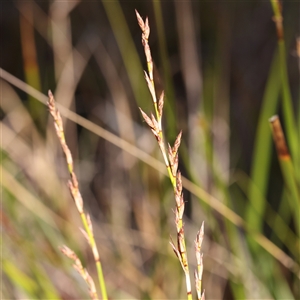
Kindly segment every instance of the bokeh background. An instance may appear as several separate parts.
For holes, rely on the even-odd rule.
[[[79,229],[81,222],[67,188],[68,171],[45,103],[47,92],[51,88],[58,103],[92,122],[85,125],[62,108],[67,142],[73,155],[86,210],[91,215],[110,299],[186,299],[183,271],[169,244],[170,236],[176,239],[173,209],[175,205],[171,184],[166,176],[156,141],[142,119],[138,107],[149,113],[154,111],[142,70],[147,67],[141,42],[141,31],[136,21],[135,8],[144,19],[148,15],[151,29],[149,41],[155,66],[155,81],[158,94],[165,90],[164,132],[171,145],[179,131],[183,131],[183,141],[179,152],[180,170],[187,179],[184,192],[186,203],[185,226],[191,274],[196,266],[193,242],[203,220],[205,225],[203,285],[207,299],[300,299],[299,193],[300,141],[299,69],[300,51],[297,47],[300,25],[300,4],[289,0],[281,3],[285,40],[278,42],[271,1],[15,1],[1,1],[1,210],[1,299],[85,299],[89,297],[86,285],[57,247],[65,244],[76,252],[92,276],[97,277],[91,252]],[[288,136],[288,146],[294,143],[288,166],[277,157],[268,119],[277,113]],[[290,181],[295,182],[296,193],[290,190]],[[282,75],[287,68],[288,82]]]

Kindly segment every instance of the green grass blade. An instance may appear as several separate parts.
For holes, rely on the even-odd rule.
[[[289,226],[289,221],[291,213],[289,207],[288,210],[286,204],[281,202],[279,209],[276,212],[273,208],[261,194],[258,189],[255,193],[260,194],[261,199],[266,202],[266,211],[264,216],[264,220],[272,230],[272,238],[269,239],[272,241],[276,240],[276,244],[280,246],[285,245],[290,252],[296,257],[299,252],[300,241],[299,237],[295,234]],[[248,176],[244,172],[240,172],[236,174],[236,183],[239,188],[246,194],[252,184],[251,188],[256,189],[256,185],[254,185]],[[244,201],[240,202],[241,207],[246,206],[246,202]]]
[[[275,115],[270,119],[274,140],[276,147],[281,169],[283,175],[284,181],[288,191],[288,198],[290,201],[290,208],[293,213],[296,226],[297,233],[300,234],[300,193],[298,189],[294,169],[290,155],[285,141],[285,137],[283,132],[281,126],[278,116]]]
[[[162,10],[160,1],[152,1],[154,10],[154,14],[156,23],[159,43],[159,48],[160,60],[163,70],[163,78],[165,94],[167,99],[165,103],[166,114],[168,115],[167,121],[168,123],[168,130],[167,135],[173,138],[176,136],[176,118],[175,101],[174,88],[172,80],[170,63],[169,62],[169,56],[167,52],[166,38],[164,26],[163,21]]]
[[[292,99],[290,90],[289,86],[287,70],[286,61],[286,54],[285,45],[283,40],[278,42],[280,58],[280,67],[282,84],[282,88],[283,102],[282,101],[284,119],[283,119],[286,129],[287,140],[291,151],[292,159],[295,160],[299,156],[298,139],[295,118],[293,112]]]
[[[282,101],[283,108],[284,122],[286,129],[287,140],[291,151],[292,159],[295,161],[299,154],[298,153],[299,148],[298,147],[299,144],[296,126],[295,115],[294,117],[293,110],[292,99],[289,84],[288,78],[288,74],[286,60],[286,53],[284,35],[283,26],[282,7],[278,0],[270,0],[274,14],[273,19],[276,25],[277,34],[278,40],[278,46],[280,62],[280,72],[282,85],[282,89],[283,103]]]
[[[28,296],[35,297],[39,288],[37,282],[36,282],[18,268],[16,266],[13,262],[11,262],[8,260],[4,259],[3,261],[2,259],[2,269],[4,272],[14,284],[23,290]]]
[[[250,203],[246,215],[246,221],[251,228],[261,231],[266,202],[265,201],[269,177],[269,173],[271,157],[271,151],[272,141],[270,129],[267,120],[276,112],[280,90],[280,76],[277,71],[279,67],[279,57],[277,52],[274,57],[270,71],[265,91],[263,98],[261,111],[259,117],[258,125],[256,134],[251,175],[252,183],[249,187],[248,195]]]
[[[108,18],[112,28],[114,36],[117,42],[131,85],[133,93],[137,102],[139,106],[146,106],[142,103],[146,103],[146,99],[149,99],[149,93],[147,90],[145,82],[143,76],[143,68],[141,63],[129,29],[128,25],[121,7],[119,1],[102,1],[104,7]],[[135,16],[133,10],[132,16]],[[151,103],[150,99],[148,103]]]

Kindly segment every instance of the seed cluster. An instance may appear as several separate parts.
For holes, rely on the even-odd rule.
[[[185,202],[183,197],[181,173],[178,169],[178,150],[181,142],[182,132],[179,133],[172,148],[168,143],[168,150],[166,150],[164,136],[161,123],[162,119],[164,100],[164,92],[161,93],[158,103],[157,102],[156,92],[153,77],[153,63],[150,48],[148,43],[148,39],[150,34],[150,30],[148,18],[144,21],[136,10],[137,21],[142,31],[142,41],[147,62],[148,72],[144,70],[144,74],[147,85],[153,101],[156,117],[151,113],[150,117],[140,108],[142,116],[145,121],[150,128],[156,139],[164,159],[165,164],[173,187],[176,205],[175,216],[175,222],[177,233],[177,248],[171,239],[170,243],[173,249],[180,262],[185,274],[187,293],[188,300],[192,299],[191,285],[184,233],[184,228],[183,217],[185,206]],[[203,269],[203,261],[201,252],[200,252],[204,234],[204,226],[203,222],[201,228],[197,235],[195,242],[197,265],[197,269],[195,272],[195,282],[198,300],[205,300],[204,291],[201,295],[201,288]]]

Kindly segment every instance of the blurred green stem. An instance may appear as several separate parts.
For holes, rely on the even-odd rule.
[[[296,160],[299,154],[298,151],[298,141],[297,128],[293,112],[291,92],[289,87],[287,67],[286,62],[286,53],[284,36],[283,25],[283,19],[281,11],[281,5],[278,0],[270,0],[273,9],[274,15],[273,19],[276,25],[277,34],[278,40],[278,44],[280,64],[280,72],[282,85],[283,107],[284,120],[286,131],[287,138],[293,161],[297,161]]]
[[[296,225],[298,234],[300,233],[300,207],[299,203],[300,195],[298,190],[297,185],[294,168],[292,162],[286,143],[284,133],[281,126],[280,121],[277,115],[275,115],[269,120],[271,125],[274,140],[277,150],[277,152],[285,184],[289,192],[288,195],[288,199],[290,199],[290,208],[294,215]]]
[[[87,233],[88,234],[89,242],[91,246],[92,251],[95,252],[94,255],[95,257],[99,256],[96,243],[94,237],[93,233],[88,223],[85,213],[82,213],[81,216],[82,222]],[[96,261],[96,265],[99,282],[100,287],[103,300],[107,300],[108,298],[107,293],[106,286],[103,273],[102,266],[100,262],[100,258],[99,257]]]
[[[266,203],[266,195],[269,177],[272,145],[272,140],[269,125],[267,121],[271,116],[275,114],[277,107],[280,89],[280,77],[277,71],[280,63],[278,52],[274,56],[270,70],[266,87],[263,98],[255,139],[253,159],[251,174],[252,183],[249,187],[248,194],[249,202],[250,200],[249,206],[246,211],[246,223],[253,229],[261,231],[263,224],[263,219]]]
[[[167,135],[173,138],[176,134],[177,130],[176,129],[176,119],[175,100],[173,83],[172,82],[171,69],[169,61],[169,57],[167,51],[165,31],[164,26],[161,5],[161,1],[152,0],[152,4],[153,2],[154,13],[157,29],[158,38],[159,44],[160,60],[163,70],[163,82],[165,86],[163,88],[165,91],[165,95],[167,99],[165,102],[166,113],[168,116],[167,120],[168,124],[168,131]]]
[[[118,45],[130,82],[133,93],[137,102],[139,106],[145,106],[148,99],[148,92],[144,84],[143,77],[141,74],[143,69],[135,46],[126,20],[119,1],[105,1],[103,0],[102,3],[106,12],[107,16],[112,28],[114,36]]]

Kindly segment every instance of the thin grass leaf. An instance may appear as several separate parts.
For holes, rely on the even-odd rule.
[[[269,119],[271,126],[274,140],[276,147],[279,160],[282,172],[284,178],[285,184],[289,192],[289,198],[291,199],[290,204],[290,208],[294,215],[294,220],[296,225],[296,229],[298,232],[298,236],[300,233],[300,205],[299,201],[300,197],[300,193],[298,189],[294,169],[287,145],[286,146],[285,136],[281,127],[280,121],[277,115],[276,115]]]
[[[123,12],[119,1],[102,1],[102,3],[113,31],[114,36],[116,39],[130,82],[135,98],[139,106],[145,106],[148,93],[141,80],[140,75],[141,70],[143,69],[135,46],[130,32]]]
[[[270,0],[273,10],[274,14],[273,21],[275,22],[277,33],[280,64],[280,71],[282,87],[283,105],[284,122],[286,127],[287,138],[289,146],[290,147],[293,160],[296,160],[299,154],[299,143],[295,118],[293,111],[292,99],[289,84],[287,67],[286,60],[286,52],[283,27],[282,7],[279,0]]]
[[[246,219],[247,224],[252,228],[261,231],[263,223],[263,219],[266,203],[266,196],[270,170],[272,137],[267,120],[273,115],[275,114],[277,107],[279,98],[280,86],[280,75],[278,71],[279,65],[279,57],[277,52],[273,59],[268,78],[262,102],[262,106],[260,111],[258,124],[256,133],[253,158],[251,169],[251,177],[253,184],[249,185],[248,197],[250,202],[247,208]]]
[[[108,299],[107,295],[106,286],[103,274],[101,262],[96,243],[94,238],[94,234],[92,228],[89,223],[90,219],[86,215],[83,209],[83,200],[81,194],[79,190],[77,177],[74,171],[72,155],[66,143],[65,139],[63,126],[59,111],[56,109],[55,102],[53,95],[50,90],[48,94],[49,96],[48,107],[50,112],[53,117],[56,130],[59,141],[66,157],[67,164],[70,176],[71,179],[68,182],[69,189],[72,197],[75,203],[83,224],[86,232],[88,236],[90,246],[92,250],[97,270],[98,278],[102,296],[104,300]]]

